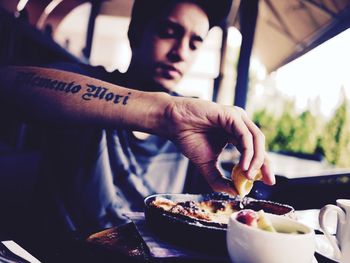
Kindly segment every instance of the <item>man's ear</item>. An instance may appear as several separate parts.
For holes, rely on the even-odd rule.
[[[142,26],[141,26],[136,23],[137,22],[131,21],[128,31],[128,37],[130,44],[130,46],[133,50],[133,48],[137,48],[140,44],[142,38],[143,30]]]

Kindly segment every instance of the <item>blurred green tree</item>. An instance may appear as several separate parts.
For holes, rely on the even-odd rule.
[[[289,144],[291,152],[299,152],[309,154],[314,154],[317,144],[318,133],[317,124],[317,120],[315,116],[313,116],[311,112],[308,110],[300,114],[295,120],[293,132],[291,140]]]
[[[274,115],[270,113],[265,109],[261,109],[253,114],[253,120],[258,127],[260,127],[266,138],[267,148],[271,149],[271,143],[276,136],[276,128],[277,120],[274,116]]]
[[[274,151],[290,151],[292,150],[290,145],[293,139],[296,127],[294,125],[295,123],[294,102],[290,101],[288,101],[284,104],[284,108],[281,116],[279,117],[275,126],[275,131],[276,135],[275,136],[269,144],[268,144],[270,149]]]
[[[329,120],[325,128],[325,132],[321,138],[321,148],[324,153],[327,160],[331,163],[336,165],[340,167],[350,167],[350,119],[346,97],[345,96],[343,101],[340,105],[335,112],[334,116]]]
[[[295,105],[293,101],[286,101],[282,112],[279,116],[274,112],[263,109],[256,111],[253,115],[253,121],[259,126],[266,136],[266,144],[269,151],[288,152],[310,154],[322,154],[328,162],[339,167],[350,167],[350,118],[348,101],[345,95],[345,90],[341,95],[343,101],[337,109],[329,121],[325,123],[323,119],[319,116],[314,116],[309,109],[298,115],[295,112]]]

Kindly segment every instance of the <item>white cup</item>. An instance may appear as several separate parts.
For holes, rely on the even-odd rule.
[[[328,240],[329,240],[334,250],[334,255],[336,260],[337,260],[341,263],[350,263],[350,199],[338,199],[336,202],[338,206],[332,205],[326,205],[320,210],[319,219],[320,226]],[[328,213],[332,212],[332,211],[337,213],[337,224],[336,239],[331,235],[327,228],[327,217]]]
[[[227,232],[227,247],[231,262],[236,263],[310,263],[312,262],[315,249],[315,235],[313,229],[292,219],[286,217],[266,213],[272,224],[277,230],[282,230],[288,232],[300,231],[303,234],[279,233],[270,232],[253,227],[247,225],[237,221],[236,217],[239,212],[235,212],[230,216]]]

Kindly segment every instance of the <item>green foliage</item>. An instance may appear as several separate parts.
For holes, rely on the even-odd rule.
[[[275,130],[277,120],[275,119],[273,115],[268,113],[266,109],[262,109],[262,110],[255,112],[253,118],[254,122],[256,123],[258,127],[260,127],[264,134],[266,138],[266,142],[268,143],[273,141],[273,140],[276,136],[276,128]]]
[[[295,133],[294,120],[294,113],[293,108],[294,110],[294,104],[290,102],[289,102],[284,105],[284,110],[281,116],[278,120],[276,127],[276,137],[272,140],[271,144],[272,150],[277,151],[282,151],[280,150],[288,151],[292,151],[291,143],[293,139]]]
[[[282,113],[278,116],[274,113],[269,112],[265,109],[255,112],[253,116],[253,120],[262,130],[266,137],[267,149],[274,151],[284,151],[309,154],[320,154],[324,155],[327,161],[340,167],[350,167],[350,118],[349,111],[346,99],[344,101],[336,111],[334,115],[327,123],[323,123],[322,118],[315,116],[308,110],[296,115],[294,111],[294,105],[291,101],[286,103]]]
[[[316,117],[312,115],[310,111],[306,111],[298,116],[295,122],[294,129],[293,138],[292,142],[290,146],[291,151],[295,152],[299,152],[311,154],[315,153],[315,150],[317,146],[317,139],[319,135],[317,128],[317,121]]]
[[[321,140],[321,148],[323,151],[327,160],[333,164],[343,167],[349,166],[350,162],[350,118],[348,110],[348,106],[345,100],[336,111],[333,117],[330,119],[325,128],[325,132]]]

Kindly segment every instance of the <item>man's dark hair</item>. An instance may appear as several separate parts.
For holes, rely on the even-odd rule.
[[[175,4],[179,2],[189,2],[194,3],[201,7],[205,11],[208,16],[210,28],[219,25],[227,16],[231,8],[232,0],[135,0],[132,11],[131,17],[131,21],[129,26],[128,35],[131,47],[136,47],[140,41],[143,33],[144,28],[151,19],[158,16]]]

